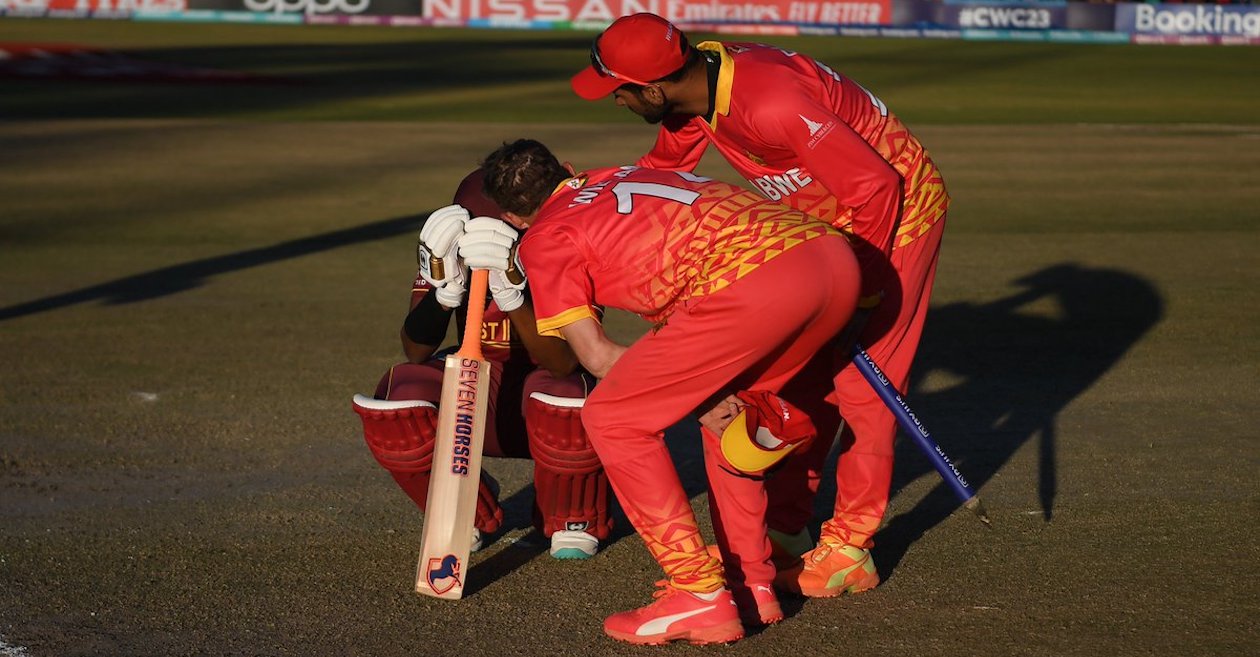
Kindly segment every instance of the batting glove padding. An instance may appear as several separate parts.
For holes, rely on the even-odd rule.
[[[451,205],[436,210],[429,215],[421,230],[417,247],[417,257],[421,276],[434,288],[437,300],[445,307],[454,308],[460,306],[467,288],[464,267],[458,256],[458,243],[465,230],[465,225],[470,215],[461,205]]]
[[[442,287],[435,288],[434,295],[438,302],[444,307],[450,309],[458,308],[462,304],[467,291],[465,280],[466,276],[463,270],[462,264],[459,264],[455,278]]]
[[[468,220],[462,236],[459,240],[459,254],[468,266],[475,269],[506,271],[511,264],[513,247],[518,239],[518,232],[502,220],[489,217],[479,217]]]
[[[485,269],[489,271],[489,287],[496,304],[503,312],[511,312],[523,305],[526,279],[515,248],[518,235],[517,231],[501,220],[489,217],[476,217],[467,222],[463,236],[459,238],[458,252],[465,264],[473,269]]]

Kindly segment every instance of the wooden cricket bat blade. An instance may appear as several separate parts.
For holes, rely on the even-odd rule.
[[[469,292],[468,312],[460,350],[446,358],[430,478],[416,578],[415,590],[419,593],[445,599],[460,599],[463,593],[471,546],[479,486],[490,390],[491,364],[484,359],[481,349],[481,334],[488,283],[488,271],[473,271]]]
[[[446,358],[433,459],[415,586],[418,593],[445,599],[462,598],[471,545],[480,477],[491,368],[490,362],[456,354]]]

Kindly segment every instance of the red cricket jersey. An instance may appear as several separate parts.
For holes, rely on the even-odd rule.
[[[599,320],[602,307],[614,307],[633,312],[654,323],[665,321],[677,301],[714,293],[796,245],[835,231],[809,216],[735,186],[683,172],[623,167],[591,170],[566,181],[545,201],[520,243],[520,256],[534,291],[533,303],[540,335],[559,335],[559,328],[584,318]]]
[[[719,54],[721,61],[712,122],[700,117],[664,121],[653,150],[638,161],[639,166],[692,171],[709,143],[713,143],[732,166],[766,197],[815,216],[861,238],[870,245],[854,244],[864,272],[872,270],[866,264],[917,238],[943,217],[949,200],[939,172],[919,142],[876,96],[851,80],[807,56],[764,44],[703,42],[696,47]],[[864,280],[863,295],[875,292],[882,282]]]

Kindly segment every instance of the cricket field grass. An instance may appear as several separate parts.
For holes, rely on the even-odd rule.
[[[826,600],[784,599],[788,619],[726,648],[628,647],[600,632],[605,615],[647,603],[659,571],[623,517],[610,544],[589,562],[555,562],[530,529],[531,463],[494,458],[486,466],[502,482],[508,529],[473,560],[465,599],[454,603],[412,593],[421,517],[367,452],[350,400],[401,358],[397,335],[414,273],[415,228],[480,158],[506,138],[537,137],[579,167],[629,163],[652,145],[654,130],[610,102],[584,103],[567,91],[567,76],[585,64],[590,33],[204,25],[0,19],[0,43],[78,44],[120,53],[140,62],[251,74],[249,81],[211,83],[0,77],[0,657],[210,655],[888,655],[892,656],[1241,655],[1260,651],[1260,244],[1260,48],[1104,46],[819,38],[775,39],[863,82],[910,125],[940,164],[954,200],[909,403],[983,497],[995,524],[990,531],[964,512],[908,440],[899,441],[892,502],[874,552],[884,583],[866,594]],[[707,516],[699,451],[687,426],[670,431],[670,445],[703,523]],[[607,325],[624,342],[641,335],[643,323],[614,312]],[[700,171],[738,182],[712,153]],[[833,483],[815,504],[821,522]]]

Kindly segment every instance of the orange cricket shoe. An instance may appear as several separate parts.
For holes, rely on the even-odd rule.
[[[850,545],[837,546],[821,541],[814,549],[802,555],[802,563],[796,568],[780,572],[775,582],[779,587],[808,597],[833,597],[846,592],[852,594],[872,589],[879,584],[879,576],[868,550]]]
[[[749,584],[733,586],[732,594],[735,600],[741,621],[748,626],[768,626],[784,620],[784,614],[771,584]]]
[[[763,583],[735,584],[728,581],[742,622],[748,626],[761,626],[770,625],[783,620],[784,614],[771,583]],[[723,560],[717,545],[709,545],[705,547],[712,558]]]
[[[655,602],[640,608],[611,615],[604,622],[604,632],[614,639],[640,645],[658,645],[677,640],[685,640],[696,645],[733,642],[744,637],[744,631],[732,593],[724,587],[709,593],[697,593],[674,588],[665,579],[656,583],[661,589],[654,593]]]

